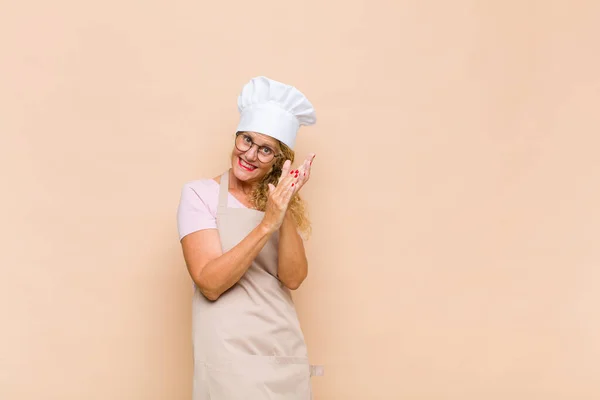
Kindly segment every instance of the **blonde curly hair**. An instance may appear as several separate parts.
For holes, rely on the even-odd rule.
[[[293,150],[277,139],[283,157],[276,157],[276,160],[271,169],[262,179],[251,193],[250,198],[254,207],[260,211],[265,211],[269,192],[268,184],[270,183],[276,186],[281,175],[284,162],[288,159],[293,163],[294,162],[295,154]],[[311,226],[306,205],[304,201],[298,193],[291,198],[288,208],[297,226],[299,233],[305,240],[309,238],[311,233]]]

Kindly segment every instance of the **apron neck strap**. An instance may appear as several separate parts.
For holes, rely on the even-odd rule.
[[[218,207],[221,208],[227,208],[228,204],[229,182],[229,170],[226,170],[221,176],[220,181],[219,198]]]

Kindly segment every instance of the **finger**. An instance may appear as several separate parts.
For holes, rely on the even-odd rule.
[[[281,193],[283,191],[296,180],[295,176],[295,170],[293,170],[288,173],[284,174],[282,172],[282,177],[281,177],[277,187],[279,189],[277,193]]]
[[[297,186],[297,181],[299,180],[290,174],[288,174],[278,185],[274,193],[276,200],[282,205],[286,205],[289,201],[288,194],[291,190],[292,196]]]
[[[312,153],[307,156],[302,165],[299,169],[301,175],[305,175],[303,174],[309,169],[312,162],[312,160],[314,157],[314,153]]]
[[[273,194],[276,189],[276,188],[273,184],[269,183],[268,185],[269,193],[272,194]]]
[[[299,173],[299,177],[301,181],[302,186],[308,180],[310,168],[310,163],[308,157],[304,162],[301,167],[301,172]]]
[[[297,194],[301,188],[302,186],[299,184],[298,184],[294,186],[290,198]]]
[[[274,186],[274,189],[272,193],[272,197],[274,201],[279,201],[283,192],[284,192],[284,185],[283,181],[281,182],[279,182],[275,188]]]
[[[305,182],[307,182],[309,180],[312,166],[310,161],[309,160],[307,167],[305,171]]]
[[[282,171],[280,179],[285,178],[289,173],[290,175],[291,159],[290,161],[289,159],[285,161],[282,167]]]
[[[298,168],[299,172],[300,175],[304,175],[303,174],[306,170],[308,168],[309,164],[310,161],[308,156],[307,156],[300,167]]]
[[[294,182],[287,186],[287,187],[286,191],[282,194],[282,199],[286,205],[290,203],[289,202],[296,191],[297,186],[298,185]]]
[[[306,159],[300,168],[300,171],[298,179],[297,186],[299,186],[296,190],[297,192],[301,186],[306,182],[307,175],[306,173],[308,162]]]
[[[285,192],[284,186],[285,185],[280,182],[277,186],[275,186],[271,184],[268,186],[273,188],[271,192],[270,193],[270,199],[275,207],[279,208],[283,197],[283,193]]]

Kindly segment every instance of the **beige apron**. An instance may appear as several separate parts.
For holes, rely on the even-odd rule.
[[[275,232],[242,278],[214,302],[207,300],[195,285],[193,300],[194,400],[308,400],[312,398],[310,375],[320,375],[309,364],[305,343],[290,292],[277,278],[278,250],[278,232]],[[230,250],[254,229],[262,220],[264,213],[253,209],[245,208],[228,208],[229,176],[229,170],[221,176],[217,217],[217,224],[223,252]]]

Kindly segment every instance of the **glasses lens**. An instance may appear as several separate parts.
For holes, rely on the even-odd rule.
[[[236,136],[235,144],[239,151],[246,151],[251,147],[252,143],[251,139],[245,135],[241,134],[237,135],[239,136]]]
[[[259,160],[263,163],[267,163],[269,162],[273,159],[274,155],[273,153],[264,153],[259,151],[258,156]]]

